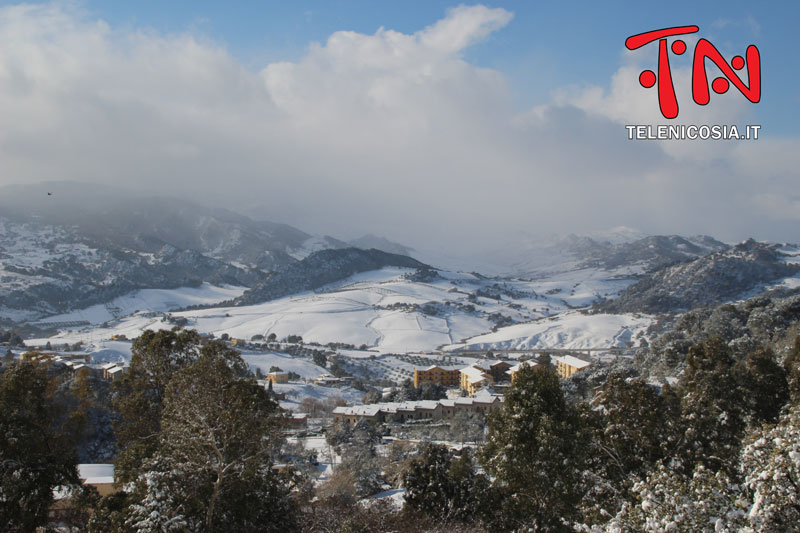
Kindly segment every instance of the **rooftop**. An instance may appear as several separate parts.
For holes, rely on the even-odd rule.
[[[580,369],[584,368],[592,364],[591,362],[585,361],[570,355],[567,355],[554,358],[556,362],[561,362],[569,366]]]

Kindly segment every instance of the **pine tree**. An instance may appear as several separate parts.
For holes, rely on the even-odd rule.
[[[199,349],[199,336],[194,330],[146,331],[132,344],[132,354],[129,372],[113,383],[114,397],[113,405],[121,415],[113,424],[119,452],[116,462],[115,475],[119,481],[127,482],[133,479],[142,463],[153,455],[157,449],[164,398],[168,384],[175,374],[196,360]]]
[[[145,462],[134,492],[139,501],[133,508],[127,524],[135,528],[185,528],[192,531],[290,531],[294,525],[288,485],[272,469],[271,456],[279,449],[281,418],[278,406],[253,379],[240,377],[246,372],[246,365],[235,351],[217,347],[208,350],[206,345],[196,361],[177,373],[168,385],[165,398],[159,447],[153,458]]]
[[[784,360],[783,365],[788,382],[791,400],[795,404],[800,403],[800,335],[795,340],[793,348],[789,354]]]
[[[403,476],[403,485],[406,489],[405,501],[408,506],[424,513],[438,521],[448,523],[454,521],[471,521],[482,505],[487,491],[488,483],[484,476],[476,473],[472,458],[468,450],[463,450],[461,456],[457,457],[444,446],[433,444],[425,444],[419,454],[410,461]]]
[[[744,417],[746,412],[747,400],[734,371],[734,364],[729,347],[717,338],[690,347],[687,357],[688,366],[681,382],[681,400],[682,426],[685,430],[678,448],[678,454],[686,473],[693,471],[696,464],[701,463],[714,472],[723,469],[730,476],[736,475],[736,461],[745,427]]]
[[[61,417],[52,399],[51,385],[44,366],[28,362],[18,362],[6,369],[0,376],[0,528],[4,531],[32,531],[46,522],[48,510],[53,501],[53,490],[58,486],[76,488],[80,486],[76,466],[76,458],[68,440],[57,425]]]
[[[800,404],[793,404],[781,418],[776,426],[755,430],[748,440],[748,444],[743,449],[741,463],[741,474],[753,504],[749,511],[749,515],[753,528],[758,531],[796,531],[800,522]]]
[[[642,477],[655,463],[669,454],[677,439],[678,407],[669,395],[663,396],[653,387],[638,379],[628,381],[620,374],[612,374],[593,402],[593,406],[601,417],[601,426],[595,429],[593,439],[597,446],[606,476],[610,479],[618,481],[624,480],[632,473]]]
[[[750,353],[746,360],[744,369],[740,371],[742,375],[740,379],[748,401],[748,408],[752,416],[752,422],[756,424],[776,422],[781,410],[789,399],[789,387],[786,377],[786,372],[777,362],[773,353],[769,348],[760,348]]]
[[[649,474],[646,480],[633,486],[636,497],[633,505],[627,506],[605,526],[608,532],[649,532],[658,533],[666,531],[706,532],[730,533],[747,530],[746,503],[742,498],[740,487],[733,483],[723,471],[715,473],[700,465],[688,476],[671,467],[661,464]]]
[[[585,427],[591,431],[592,438],[587,444],[588,459],[585,476],[586,493],[581,503],[584,519],[594,523],[605,522],[619,511],[624,502],[630,499],[630,491],[634,483],[642,480],[657,462],[671,455],[678,439],[678,425],[680,414],[679,400],[667,387],[663,394],[640,379],[626,380],[621,374],[612,374],[605,385],[590,404],[582,407],[581,412]]]
[[[481,461],[487,473],[495,477],[493,488],[501,499],[494,518],[496,528],[514,530],[530,528],[541,531],[557,531],[569,529],[568,524],[577,517],[580,495],[586,437],[583,433],[577,411],[566,402],[557,375],[551,370],[521,369],[515,379],[515,383],[506,396],[503,408],[490,416],[488,441],[481,455]]]

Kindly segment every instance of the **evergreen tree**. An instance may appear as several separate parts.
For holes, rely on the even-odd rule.
[[[667,386],[661,395],[657,389],[640,379],[626,380],[621,374],[612,374],[605,385],[590,404],[580,407],[584,426],[591,431],[591,440],[587,445],[588,460],[585,475],[586,492],[581,504],[584,519],[596,523],[605,522],[619,511],[622,506],[630,497],[630,491],[634,483],[642,480],[657,462],[671,455],[674,450],[679,434],[680,402]]]
[[[6,369],[0,376],[0,528],[4,531],[32,531],[45,524],[49,508],[53,501],[53,490],[59,486],[76,489],[80,486],[76,466],[76,458],[69,441],[57,425],[61,417],[57,407],[52,400],[52,385],[48,379],[45,366],[28,362],[18,362]]]
[[[751,352],[747,357],[742,374],[741,380],[748,402],[748,406],[754,424],[769,423],[775,423],[783,407],[789,399],[789,387],[784,369],[778,364],[772,351],[767,348],[760,348]]]
[[[132,354],[129,372],[113,383],[114,395],[113,405],[121,416],[115,421],[114,428],[119,453],[116,462],[115,475],[119,481],[128,482],[134,478],[143,461],[151,457],[157,448],[164,398],[168,384],[176,373],[196,360],[199,348],[199,336],[194,330],[174,330],[146,331],[132,344]]]
[[[606,532],[649,532],[658,533],[666,531],[705,532],[723,532],[730,533],[747,530],[746,503],[741,497],[741,490],[722,471],[715,473],[698,464],[689,477],[674,468],[659,464],[658,468],[651,472],[645,481],[635,484],[634,489],[636,497],[633,505],[626,506],[619,514],[606,525]]]
[[[795,340],[793,348],[789,354],[785,359],[783,365],[788,382],[791,400],[795,404],[800,403],[800,335]]]
[[[618,374],[612,374],[603,388],[593,401],[593,405],[601,417],[601,423],[593,433],[593,440],[596,444],[605,477],[618,482],[627,479],[631,473],[642,477],[659,461],[669,454],[677,439],[679,409],[673,397],[661,395],[657,390],[640,379],[628,380]]]
[[[467,449],[463,451],[461,457],[457,457],[444,446],[433,444],[425,444],[420,453],[410,461],[403,477],[403,485],[406,489],[405,502],[409,507],[418,510],[439,521],[447,522],[456,521],[471,521],[485,500],[488,484],[484,476],[476,473],[472,458]]]
[[[577,411],[566,402],[557,375],[550,369],[543,370],[524,368],[516,375],[515,383],[506,396],[503,408],[490,416],[488,441],[482,453],[481,461],[486,471],[495,478],[493,486],[501,500],[494,518],[496,528],[507,530],[532,529],[542,531],[559,531],[569,529],[569,523],[576,518],[581,494],[581,485],[586,437],[583,433]]]
[[[682,426],[685,430],[677,452],[687,473],[693,471],[696,464],[702,463],[713,472],[724,469],[728,475],[734,476],[736,472],[736,460],[745,427],[744,417],[747,405],[747,400],[734,372],[734,363],[728,346],[716,338],[690,347],[687,357],[687,368],[681,383],[682,400],[681,398]]]
[[[797,530],[800,520],[800,404],[793,404],[781,418],[776,426],[755,430],[748,440],[748,444],[743,449],[741,463],[741,474],[753,504],[748,514],[754,530],[772,532]]]
[[[153,458],[145,462],[135,484],[134,497],[139,500],[132,508],[127,524],[134,529],[209,531],[290,531],[293,527],[293,516],[288,484],[272,470],[271,456],[279,449],[281,419],[278,406],[254,380],[240,377],[247,367],[235,351],[204,348],[197,361],[177,373],[168,385],[165,398],[159,447]]]

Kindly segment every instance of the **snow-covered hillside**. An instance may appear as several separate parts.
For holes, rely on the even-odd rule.
[[[255,305],[236,307],[220,307],[171,313],[173,318],[186,317],[188,327],[202,332],[248,340],[257,335],[268,336],[273,333],[280,339],[292,335],[299,335],[307,342],[327,343],[332,342],[362,345],[381,353],[402,353],[433,350],[440,346],[457,344],[511,324],[528,322],[590,305],[593,301],[614,295],[632,283],[632,279],[610,278],[601,270],[573,272],[538,281],[496,280],[465,273],[441,272],[424,281],[416,279],[417,272],[412,269],[390,267],[358,274],[321,288]],[[170,328],[174,325],[163,316],[140,312],[145,309],[143,291],[120,300],[120,307],[141,311],[103,325],[63,332],[50,340],[54,343],[95,342],[121,334],[133,339],[146,329]],[[186,291],[158,291],[151,300],[150,309],[190,298]],[[107,318],[102,309],[93,308],[58,317],[62,321],[82,318],[99,324],[101,318]],[[231,288],[213,290],[208,288],[208,298],[239,289]],[[612,343],[616,331],[603,344]]]
[[[647,315],[638,315],[626,314],[616,315],[600,314],[594,315],[575,312],[570,312],[523,324],[519,324],[501,328],[495,332],[481,335],[468,339],[466,342],[445,347],[446,350],[466,349],[471,350],[510,350],[543,349],[557,347],[567,349],[609,348],[613,347],[626,348],[636,344],[639,337],[645,334],[647,329],[653,322],[653,318]]]
[[[86,322],[95,325],[140,312],[155,313],[172,311],[177,309],[193,306],[214,304],[240,296],[245,291],[246,287],[228,286],[215,286],[204,282],[200,287],[186,287],[175,289],[147,289],[136,291],[117,298],[106,304],[99,304],[83,309],[58,315],[54,315],[41,320],[38,324],[42,326],[49,324],[64,322]]]

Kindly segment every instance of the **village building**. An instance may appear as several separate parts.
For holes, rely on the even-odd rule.
[[[336,407],[333,411],[333,416],[335,420],[348,422],[351,426],[363,420],[377,423],[386,422],[405,422],[419,420],[445,420],[453,418],[460,411],[477,412],[485,415],[502,407],[503,403],[503,397],[492,393],[485,389],[476,393],[474,398],[465,397],[454,399],[431,400],[400,402],[392,402],[353,406]]]
[[[94,487],[101,498],[117,492],[121,490],[121,486],[114,481],[114,464],[78,464],[77,467],[79,477],[83,485]],[[69,493],[64,488],[58,487],[53,492],[53,502],[49,510],[48,517],[51,524],[56,524],[75,509]]]
[[[477,391],[484,387],[491,386],[494,382],[494,377],[486,370],[474,365],[473,365],[460,369],[460,387],[470,396],[474,396]]]
[[[128,371],[129,367],[117,366],[106,371],[107,380],[114,381],[119,378],[123,375]]]
[[[289,383],[289,372],[283,371],[274,371],[267,374],[267,379],[274,384],[283,383]]]
[[[512,387],[514,385],[517,373],[524,367],[537,367],[540,365],[534,361],[526,361],[517,364],[509,368],[506,372],[510,379]]]
[[[414,373],[414,385],[417,389],[423,383],[434,383],[448,388],[460,386],[460,370],[456,367],[443,367],[434,365],[426,368],[420,369],[415,368]]]
[[[556,363],[557,374],[563,379],[569,377],[575,373],[591,365],[591,363],[570,355],[566,355],[564,356],[556,357],[553,359]]]

